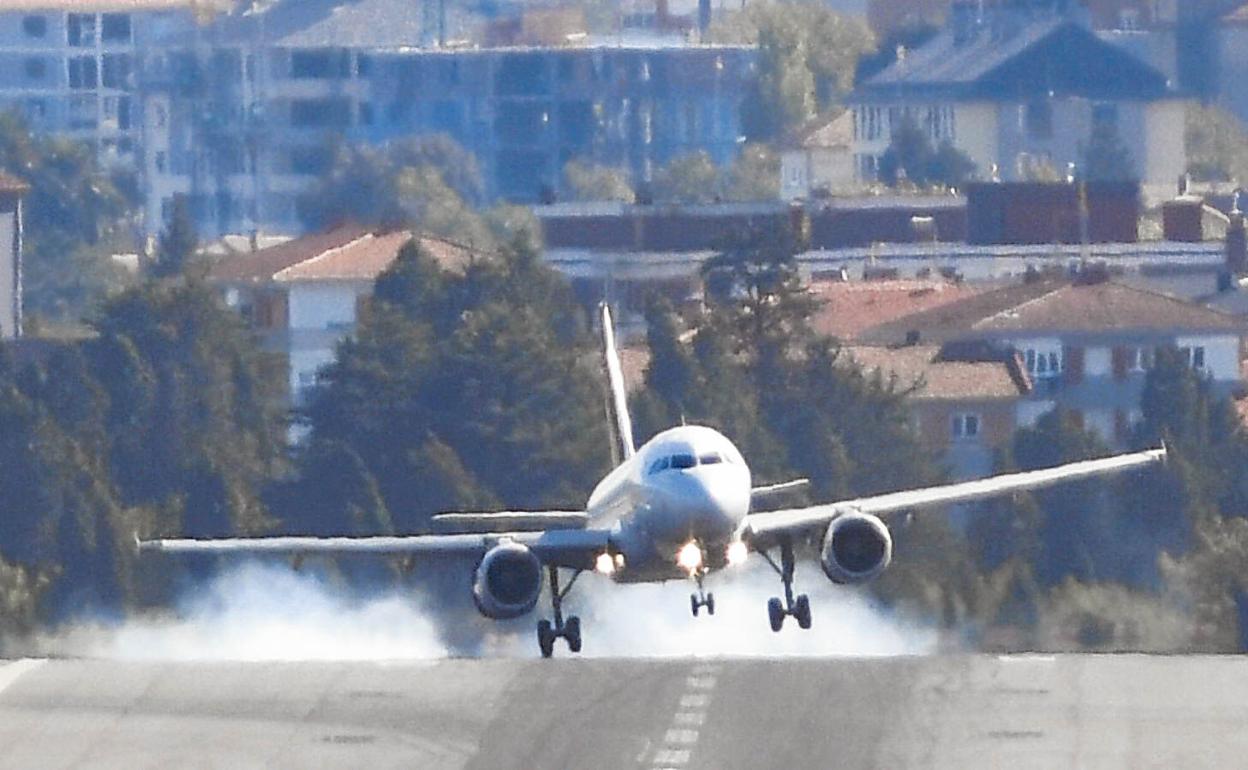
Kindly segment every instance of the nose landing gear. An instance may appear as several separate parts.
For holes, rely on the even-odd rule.
[[[781,564],[778,566],[766,551],[759,551],[780,576],[784,587],[784,602],[776,596],[768,600],[768,614],[770,626],[774,633],[780,631],[786,617],[793,616],[801,629],[809,629],[811,625],[811,616],[809,598],[804,594],[794,596],[792,588],[795,562],[791,541],[787,539],[781,542]]]
[[[690,601],[692,616],[697,617],[701,608],[705,607],[708,615],[714,616],[715,610],[715,602],[713,593],[703,591],[703,580],[705,575],[704,571],[700,570],[694,576],[697,583],[697,592],[690,595]]]
[[[548,568],[553,613],[554,617],[553,622],[545,619],[539,621],[537,625],[537,635],[540,650],[543,658],[552,658],[556,638],[564,638],[571,653],[580,653],[582,646],[580,620],[578,616],[570,616],[565,620],[562,613],[562,600],[572,588],[582,571],[578,569],[566,586],[560,589],[558,573],[558,567],[551,564]]]

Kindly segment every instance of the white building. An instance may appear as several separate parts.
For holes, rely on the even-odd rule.
[[[0,172],[0,339],[11,339],[21,336],[22,328],[22,199],[29,189],[25,182]]]
[[[1141,184],[1146,198],[1159,201],[1170,197],[1186,167],[1184,140],[1185,105],[1160,73],[1122,49],[1101,40],[1090,29],[1069,20],[1053,19],[1014,23],[1007,17],[986,22],[960,18],[926,45],[905,55],[884,71],[868,80],[852,95],[854,172],[859,180],[872,180],[898,126],[908,119],[924,131],[934,144],[949,142],[975,162],[979,177],[1022,182],[1042,173],[1065,175],[1070,165],[1082,166],[1094,131],[1103,130],[1116,137],[1129,156],[1130,172]]]
[[[834,119],[800,134],[792,140],[780,155],[781,174],[780,197],[787,201],[807,199],[814,194],[830,194],[847,191],[856,185],[853,161],[853,113],[848,111]]]
[[[228,305],[237,310],[260,335],[264,348],[281,355],[288,365],[289,403],[299,406],[309,389],[316,384],[318,370],[333,361],[337,344],[354,331],[362,303],[371,295],[375,279],[396,259],[401,249],[414,238],[409,231],[377,232],[352,225],[324,233],[309,235],[249,253],[227,257],[213,267],[208,278],[219,287]],[[447,269],[461,269],[475,254],[468,249],[430,236],[419,236],[420,247]]]

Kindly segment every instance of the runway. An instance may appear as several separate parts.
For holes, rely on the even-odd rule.
[[[0,766],[16,768],[313,768],[617,768],[721,770],[767,768],[1219,768],[1243,766],[1248,747],[1248,659],[1226,657],[1066,656],[937,656],[912,658],[601,660],[461,660],[379,663],[163,663],[60,659],[0,662]]]

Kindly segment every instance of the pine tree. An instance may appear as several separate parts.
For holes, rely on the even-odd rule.
[[[173,198],[169,221],[159,237],[157,259],[151,268],[155,276],[168,277],[182,274],[194,256],[199,245],[199,241],[187,196],[183,194],[176,194]]]

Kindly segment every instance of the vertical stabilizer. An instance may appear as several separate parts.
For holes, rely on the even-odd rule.
[[[634,456],[635,450],[631,421],[627,405],[627,397],[619,355],[616,346],[612,319],[608,305],[603,303],[601,320],[604,355],[610,391],[610,404],[616,437],[619,443],[622,461]]]

